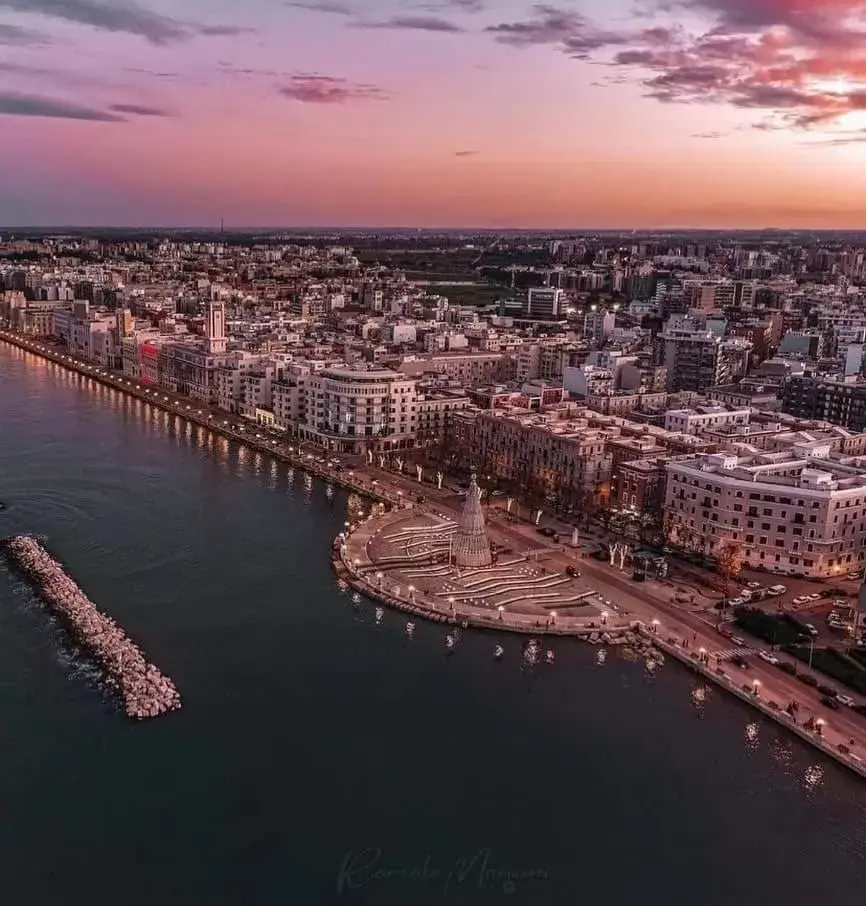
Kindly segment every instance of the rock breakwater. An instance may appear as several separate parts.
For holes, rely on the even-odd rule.
[[[127,717],[138,719],[156,717],[181,707],[180,696],[172,681],[146,660],[137,645],[130,640],[114,620],[99,611],[58,562],[31,536],[21,535],[4,540],[3,546],[12,565],[32,583],[44,601],[63,622],[75,640],[84,647],[101,667],[109,684],[119,695]]]

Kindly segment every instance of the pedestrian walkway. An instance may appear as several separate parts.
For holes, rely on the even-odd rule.
[[[733,647],[709,651],[709,656],[718,658],[720,660],[727,660],[736,655],[746,656],[755,653],[755,651],[745,646],[731,646]]]

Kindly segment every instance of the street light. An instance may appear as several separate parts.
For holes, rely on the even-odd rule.
[[[651,622],[652,628],[653,626],[653,631],[654,633],[658,633],[659,626],[661,625],[660,622],[661,621],[656,618],[654,618]]]
[[[609,614],[607,610],[601,612],[602,625],[607,625]]]
[[[752,690],[754,695],[758,698],[761,681],[758,679],[754,679],[752,682]]]
[[[448,596],[449,609],[454,612],[455,604],[455,600],[454,596]]]

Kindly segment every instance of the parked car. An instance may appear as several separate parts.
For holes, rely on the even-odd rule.
[[[777,657],[767,652],[762,651],[758,653],[759,657],[766,662],[773,665],[779,665],[780,661]]]
[[[854,580],[858,580],[862,577],[862,573],[859,571],[852,571],[847,574],[847,578]]]
[[[836,698],[838,694],[836,689],[825,684],[818,684],[818,690],[821,694],[835,698]]]
[[[742,599],[747,602],[751,600],[752,596],[752,592],[747,588],[745,588],[740,591],[739,596]]]
[[[745,647],[745,640],[740,637],[735,636],[731,636],[731,640],[734,645],[741,647]]]
[[[827,696],[822,696],[820,700],[821,704],[833,710],[838,710],[840,706],[839,702],[834,698]]]
[[[822,594],[818,593],[813,593],[807,596],[807,600],[812,601],[816,601],[820,600]]]
[[[728,603],[730,606],[737,607],[742,605],[747,602],[745,598],[740,597],[736,597],[729,600]]]
[[[792,676],[796,676],[796,666],[792,663],[785,661],[780,661],[779,668],[784,672]]]
[[[774,585],[769,588],[768,591],[769,594],[775,596],[783,595],[787,590],[786,586],[782,585]]]
[[[813,675],[809,674],[797,674],[797,679],[801,681],[805,685],[813,687],[817,687],[818,681]]]
[[[796,605],[804,604],[810,600],[809,596],[801,596],[794,597],[793,604]]]
[[[856,703],[854,699],[847,695],[841,694],[837,694],[836,699],[839,703],[848,707],[852,708],[856,707]]]
[[[817,629],[813,624],[809,623],[803,623],[804,627],[809,634],[813,637],[817,637],[819,633]]]
[[[760,583],[755,581],[752,581],[745,584],[748,589],[756,589],[761,587]]]

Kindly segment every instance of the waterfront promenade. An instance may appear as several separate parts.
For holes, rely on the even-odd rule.
[[[457,513],[462,499],[412,482],[408,475],[394,475],[373,467],[362,470],[337,472],[322,461],[256,425],[216,410],[198,406],[187,398],[142,386],[127,378],[67,355],[63,350],[0,331],[0,339],[95,381],[198,425],[214,433],[372,499],[406,508],[413,489],[421,490],[431,501],[417,509]],[[703,648],[711,654],[720,646],[720,638],[712,627],[698,616],[678,610],[648,587],[632,584],[621,573],[597,561],[576,559],[573,552],[539,537],[532,526],[492,525],[489,531],[503,543],[525,548],[548,560],[550,568],[577,565],[602,596],[617,607],[611,611],[611,626],[640,622],[647,633],[658,625],[656,644],[697,670],[703,669],[693,656]],[[800,721],[809,716],[822,722],[823,741],[813,734],[804,737],[837,758],[862,774],[860,758],[866,756],[866,735],[862,719],[844,709],[835,712],[823,707],[816,692],[770,666],[756,661],[750,671],[743,671],[726,661],[723,666],[724,676],[715,672],[722,666],[714,660],[705,672],[706,678],[745,700],[781,724],[803,736],[802,727],[794,728],[781,712],[770,713],[769,700],[783,707],[792,700],[800,706]],[[537,619],[514,613],[506,620],[488,611],[472,616],[472,624],[485,628],[557,635],[586,635],[592,617],[570,626],[565,615],[550,626],[537,626]],[[383,598],[369,579],[352,578],[366,595]],[[455,622],[468,622],[469,611],[460,606],[455,612]],[[838,751],[838,745],[850,747],[853,759]],[[758,697],[753,694],[754,680],[759,680]],[[412,601],[396,601],[405,610]]]
[[[125,376],[77,358],[50,344],[20,336],[14,332],[0,330],[0,340],[47,360],[96,382],[112,388],[208,430],[329,482],[374,500],[396,506],[408,505],[407,496],[402,489],[388,487],[377,479],[368,477],[362,470],[337,470],[327,462],[326,458],[302,452],[302,444],[293,444],[282,435],[221,410],[191,401],[188,397],[151,386],[147,386]]]

